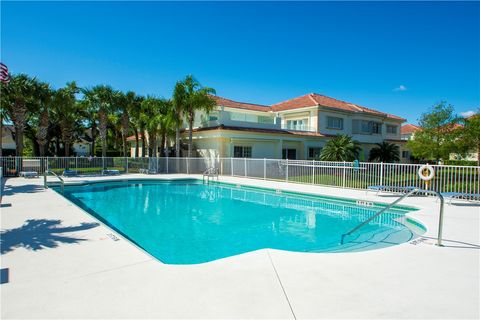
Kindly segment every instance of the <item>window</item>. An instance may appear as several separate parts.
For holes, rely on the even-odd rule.
[[[369,121],[361,121],[361,133],[365,133],[370,134],[371,132],[371,124],[373,124]]]
[[[365,120],[353,120],[352,125],[352,133],[369,134],[381,134],[382,131],[381,126],[382,128],[382,123]]]
[[[258,116],[258,121],[259,123],[268,124],[272,124],[274,123],[274,119],[273,117],[265,116]]]
[[[305,130],[307,127],[308,119],[298,119],[296,120],[288,120],[286,121],[287,127],[286,129],[293,130]]]
[[[402,158],[410,158],[410,154],[409,151],[402,151]]]
[[[241,113],[231,112],[230,115],[230,119],[234,121],[245,121],[245,114]]]
[[[286,149],[282,149],[282,159],[296,159],[296,149],[292,149],[284,148]]]
[[[251,158],[252,156],[252,147],[248,146],[234,146],[234,157],[237,158]]]
[[[208,114],[209,118],[208,117],[209,121],[216,121],[218,120],[219,114],[218,112],[212,112]]]
[[[392,134],[396,135],[397,133],[397,126],[391,125],[387,125],[387,132],[388,134]]]
[[[371,129],[373,134],[381,134],[382,132],[382,123],[376,122],[372,122]]]
[[[328,116],[327,119],[327,128],[332,129],[336,129],[343,130],[343,118],[333,117]]]
[[[318,147],[310,147],[309,150],[308,157],[311,159],[318,159],[318,158],[320,155],[322,148]]]

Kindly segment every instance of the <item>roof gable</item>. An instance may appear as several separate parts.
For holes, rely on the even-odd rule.
[[[420,130],[420,127],[412,124],[406,124],[401,127],[401,134],[409,134],[417,131]]]
[[[231,100],[217,96],[212,96],[212,98],[216,101],[219,106],[221,106],[240,109],[258,111],[264,112],[268,112],[272,110],[270,107],[265,105],[253,104],[249,103],[239,102]]]
[[[406,121],[405,119],[394,115],[382,112],[351,103],[315,93],[311,93],[306,95],[288,100],[272,105],[272,109],[275,111],[281,111],[301,108],[313,106],[318,106],[340,110],[349,112],[360,113],[365,113],[393,119]]]

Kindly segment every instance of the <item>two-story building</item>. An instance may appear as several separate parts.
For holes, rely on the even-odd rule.
[[[216,96],[212,97],[218,102],[215,110],[209,113],[198,112],[194,123],[193,134],[193,142],[198,155],[204,157],[241,157],[266,158],[311,159],[317,158],[322,148],[330,138],[339,134],[348,134],[361,143],[362,150],[360,160],[368,160],[369,153],[374,144],[385,141],[402,144],[400,129],[405,119],[400,117],[314,93],[312,93],[269,106],[235,101]],[[185,142],[188,138],[188,130],[186,126],[182,138]]]

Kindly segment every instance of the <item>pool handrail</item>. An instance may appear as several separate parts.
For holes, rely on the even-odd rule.
[[[411,190],[407,193],[403,195],[399,198],[382,209],[372,216],[355,227],[348,232],[342,235],[341,239],[341,243],[343,246],[344,242],[344,238],[349,235],[356,231],[378,216],[380,215],[404,199],[414,193],[418,192],[420,190],[417,188]]]
[[[210,178],[211,176],[213,180],[216,177],[218,181],[219,172],[218,168],[214,167],[208,167],[203,173],[202,179],[204,183],[205,181],[205,177],[207,177],[207,184],[210,180]]]
[[[61,186],[61,192],[63,195],[64,191],[64,182],[63,178],[58,175],[54,172],[50,170],[46,170],[44,173],[44,188],[48,188],[47,181],[47,177],[48,173],[54,174],[52,175],[56,177],[59,179]]]

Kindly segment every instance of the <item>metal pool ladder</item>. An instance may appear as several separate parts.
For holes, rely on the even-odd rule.
[[[204,171],[202,179],[204,183],[205,182],[205,178],[207,178],[207,184],[210,180],[210,178],[214,179],[216,176],[217,182],[218,180],[218,168],[213,167],[209,167]]]
[[[64,182],[63,178],[58,175],[55,172],[48,170],[47,169],[44,173],[44,188],[48,188],[47,181],[47,177],[48,173],[50,173],[54,175],[55,177],[59,179],[61,187],[61,192],[63,195],[64,191]]]
[[[418,192],[419,190],[418,188],[414,188],[387,206],[379,211],[375,214],[346,233],[342,235],[341,239],[341,243],[343,246],[344,242],[344,238],[349,235],[356,231],[365,225],[369,222],[383,213],[398,203],[412,194]]]

